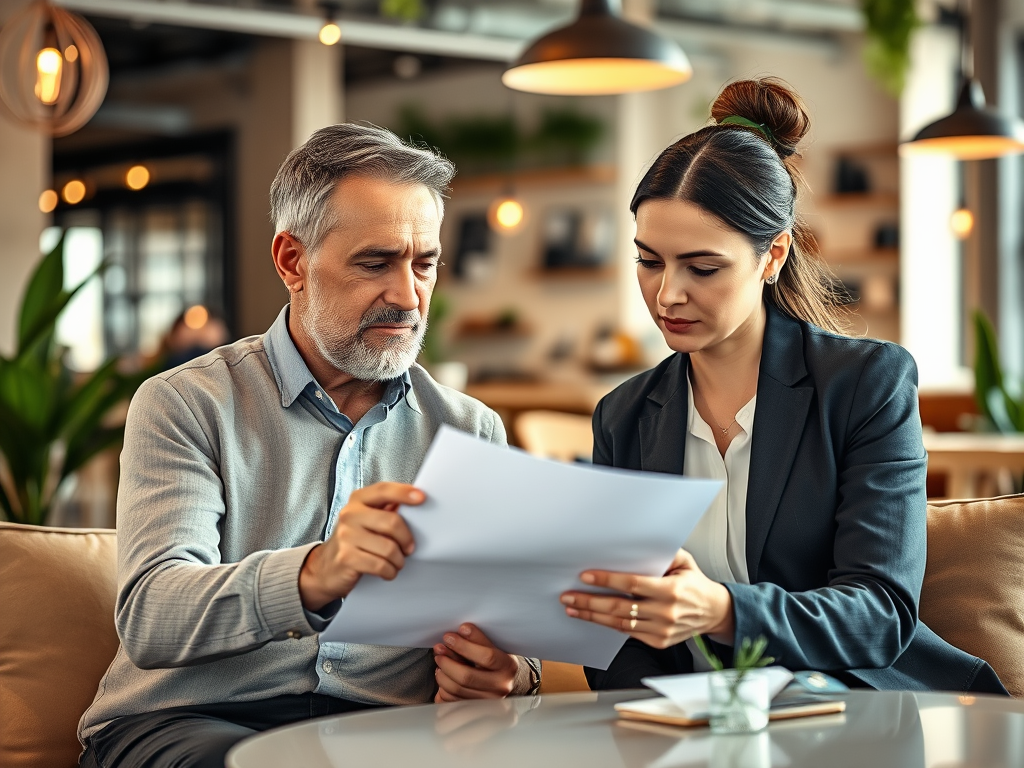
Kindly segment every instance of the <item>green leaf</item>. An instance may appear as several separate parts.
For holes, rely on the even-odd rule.
[[[69,291],[60,291],[53,299],[50,305],[39,313],[35,325],[29,329],[20,340],[16,359],[21,360],[34,355],[40,362],[49,357],[51,352],[53,335],[58,317],[68,304],[91,280],[105,271],[109,263],[104,261],[90,274]]]
[[[30,364],[15,363],[0,364],[0,397],[9,410],[18,415],[25,425],[35,430],[44,430],[50,422],[53,411],[57,381],[49,375],[47,371]]]
[[[698,649],[709,663],[713,670],[720,671],[724,669],[724,665],[720,659],[708,648],[702,636],[698,634],[693,636],[694,642]]]
[[[101,427],[84,436],[74,443],[68,443],[61,479],[71,474],[83,466],[92,458],[99,453],[109,448],[119,445],[123,442],[125,430],[124,426],[106,428]]]
[[[67,439],[80,430],[83,424],[93,421],[98,416],[102,419],[101,407],[105,405],[104,395],[117,386],[117,370],[118,358],[114,357],[109,360],[92,374],[69,398],[61,412],[56,431]]]
[[[19,314],[18,331],[19,352],[47,321],[52,306],[63,291],[64,285],[63,253],[66,234],[62,234],[56,245],[41,261],[31,276],[23,298]]]
[[[1003,391],[1003,378],[994,330],[990,321],[979,311],[975,311],[973,315],[975,336],[975,358],[974,363],[975,385],[975,400],[980,412],[999,427],[991,407],[992,399],[990,393]]]

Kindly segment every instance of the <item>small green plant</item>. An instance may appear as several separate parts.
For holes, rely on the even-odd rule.
[[[910,42],[912,33],[921,24],[913,0],[861,0],[861,8],[865,21],[866,44],[864,51],[865,64],[869,73],[893,96],[899,96],[903,89],[910,62]]]
[[[104,419],[113,408],[130,398],[142,381],[155,371],[123,375],[118,369],[119,359],[113,358],[87,377],[74,374],[64,363],[64,351],[55,341],[55,330],[58,317],[77,292],[95,275],[91,275],[71,290],[64,290],[63,236],[51,252],[44,257],[31,276],[20,306],[16,351],[11,358],[0,356],[0,516],[16,523],[44,525],[60,484],[98,453],[121,443],[124,427],[106,424]]]
[[[980,412],[997,431],[1004,433],[1024,432],[1024,395],[1019,382],[1011,382],[1004,374],[1000,361],[997,341],[992,324],[982,312],[976,310],[973,315],[975,335],[975,358],[974,362],[975,384],[975,398]]]
[[[764,636],[759,636],[755,641],[745,637],[734,653],[733,666],[736,672],[735,676],[728,682],[728,698],[727,702],[730,707],[739,702],[740,698],[739,692],[744,680],[751,671],[765,667],[775,662],[774,657],[764,656],[768,641]],[[723,663],[708,647],[701,635],[694,635],[694,641],[700,651],[715,672],[722,672],[725,668]]]
[[[737,676],[739,682],[748,671],[771,665],[775,661],[775,657],[763,656],[768,644],[767,638],[760,636],[755,640],[744,638],[738,650],[735,651],[733,668],[739,672]],[[713,670],[720,671],[725,669],[723,662],[710,650],[701,635],[693,635],[694,642]]]

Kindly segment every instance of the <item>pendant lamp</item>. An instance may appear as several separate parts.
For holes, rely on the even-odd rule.
[[[911,141],[903,144],[900,151],[904,154],[938,154],[951,155],[960,160],[972,160],[989,159],[1024,152],[1024,122],[986,107],[985,98],[980,84],[973,78],[964,78],[955,110],[950,114],[922,128]]]
[[[503,83],[511,89],[536,93],[562,95],[604,95],[666,88],[686,81],[692,76],[692,67],[686,55],[677,44],[649,30],[623,20],[616,14],[619,0],[581,0],[579,16],[572,24],[555,30],[533,42],[502,77]]]
[[[83,126],[96,112],[105,97],[108,81],[108,65],[101,41],[92,26],[79,15],[55,6],[47,0],[35,0],[7,21],[0,32],[0,101],[14,119],[53,136],[65,136]]]
[[[962,81],[955,109],[952,113],[924,127],[909,141],[902,144],[899,151],[904,155],[919,155],[930,154],[951,156],[960,160],[975,160],[990,159],[1024,152],[1024,121],[987,107],[981,84],[970,74],[973,67],[973,55],[968,43],[966,10],[960,10],[960,20]]]

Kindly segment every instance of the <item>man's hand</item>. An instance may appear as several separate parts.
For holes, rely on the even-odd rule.
[[[664,649],[684,641],[696,634],[711,634],[716,640],[732,644],[734,632],[734,619],[731,595],[725,587],[705,576],[689,553],[680,549],[666,574],[660,577],[596,570],[584,572],[580,578],[585,584],[626,593],[626,597],[594,594],[575,590],[564,593],[561,597],[567,615],[613,628],[628,634],[654,648]]]
[[[439,688],[434,702],[452,702],[466,699],[503,698],[512,692],[519,666],[515,658],[496,647],[479,628],[471,623],[461,624],[457,633],[444,634],[443,643],[434,646],[436,668],[435,675]]]
[[[395,512],[400,505],[419,505],[426,499],[423,492],[407,484],[381,482],[354,491],[345,506],[339,511],[336,527],[327,541],[311,550],[299,574],[299,590],[303,605],[307,610],[316,611],[334,600],[347,596],[363,574],[374,575],[387,580],[394,579],[415,547],[412,535],[404,520]]]

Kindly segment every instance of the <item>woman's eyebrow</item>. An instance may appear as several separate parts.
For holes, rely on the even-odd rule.
[[[701,249],[677,254],[675,258],[679,259],[683,259],[699,257],[717,257],[728,258],[726,254],[706,249]],[[639,240],[634,238],[635,245],[642,250],[656,256],[661,257],[659,253]]]

